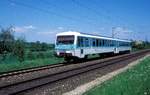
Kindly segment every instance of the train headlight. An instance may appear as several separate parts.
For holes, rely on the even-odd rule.
[[[71,51],[66,51],[66,53],[71,53]]]

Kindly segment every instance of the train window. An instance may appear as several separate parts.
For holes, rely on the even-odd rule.
[[[110,40],[108,40],[108,44],[106,45],[110,46]]]
[[[96,45],[98,48],[98,39],[96,39]]]
[[[103,46],[105,46],[105,40],[103,40]]]
[[[117,45],[120,46],[119,40],[118,42],[117,40]]]
[[[99,39],[98,44],[100,47],[101,45],[101,39]]]
[[[112,40],[110,40],[109,46],[112,46]]]
[[[77,37],[77,47],[80,47],[80,37]]]
[[[107,46],[107,43],[105,39],[104,42],[104,46]]]
[[[110,46],[113,46],[113,40],[111,40],[111,42]]]
[[[74,36],[72,35],[70,36],[57,36],[57,45],[60,44],[73,44],[74,42]]]
[[[128,46],[131,46],[131,43],[129,41]]]
[[[121,42],[119,40],[118,43],[119,41],[119,46],[121,46]]]
[[[83,37],[81,37],[80,40],[80,47],[83,47],[84,46]]]
[[[113,46],[116,46],[116,41],[113,41]]]
[[[92,42],[93,47],[95,47],[95,43],[96,45],[95,40],[94,38],[93,40],[93,44]]]
[[[103,46],[103,42],[102,41],[104,40],[100,39],[100,46]]]
[[[102,46],[102,40],[100,38],[99,45]]]
[[[106,42],[106,46],[109,46],[109,40],[105,40],[108,42]]]
[[[108,46],[110,46],[110,40],[108,40]]]
[[[104,42],[105,43],[103,39],[102,41],[102,46],[104,46]]]
[[[83,47],[84,46],[83,37],[78,37],[77,40],[77,46],[79,47]]]
[[[111,45],[112,46],[114,46],[114,40],[112,40]]]
[[[109,45],[108,44],[107,40],[105,40],[105,46]]]
[[[111,40],[110,46],[113,46],[113,40]]]
[[[105,46],[105,40],[103,40],[103,46]]]
[[[85,46],[88,47],[89,47],[89,39],[87,38],[85,38]]]

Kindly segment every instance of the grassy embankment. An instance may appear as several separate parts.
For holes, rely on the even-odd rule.
[[[26,52],[25,55],[24,60],[23,62],[19,62],[16,57],[11,54],[7,54],[6,58],[4,59],[6,60],[1,61],[0,64],[0,73],[10,71],[22,69],[28,68],[41,66],[51,64],[55,64],[63,61],[63,59],[61,58],[56,58],[53,54],[53,50],[51,50],[47,51],[33,52],[30,54],[28,53],[30,52]]]
[[[103,83],[103,84],[96,87],[85,93],[83,94],[86,95],[150,95],[150,57],[148,57],[139,64],[123,73],[120,74],[110,80]]]

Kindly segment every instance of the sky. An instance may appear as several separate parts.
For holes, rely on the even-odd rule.
[[[113,30],[116,38],[134,40],[149,40],[150,42],[150,11],[149,13],[150,8],[149,3],[150,5],[150,0],[1,0],[0,3],[0,27],[6,28],[10,26],[14,26],[15,36],[18,37],[24,37],[27,41],[31,42],[38,41],[49,43],[54,43],[55,37],[56,34],[62,32],[70,31],[74,31],[93,34],[97,34],[110,37],[112,36],[112,32]]]

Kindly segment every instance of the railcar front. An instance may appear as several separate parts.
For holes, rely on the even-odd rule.
[[[60,57],[64,57],[66,61],[67,61],[71,60],[74,55],[75,57],[74,49],[75,51],[75,35],[57,35],[56,37],[55,46],[55,50],[56,56]]]

